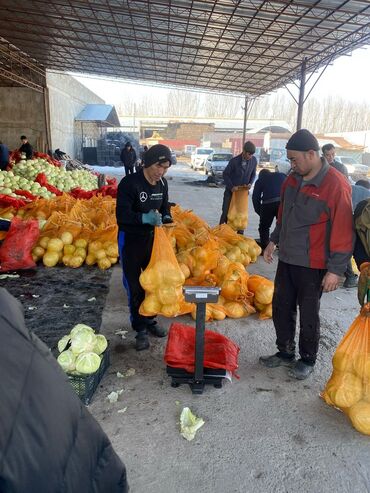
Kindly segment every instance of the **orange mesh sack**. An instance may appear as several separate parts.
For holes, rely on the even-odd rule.
[[[327,404],[331,405],[343,411],[350,419],[352,424],[356,430],[363,434],[370,435],[370,303],[366,303],[362,308],[360,314],[354,321],[340,343],[333,357],[333,372],[321,396]]]
[[[227,300],[234,301],[253,300],[253,293],[250,292],[248,288],[248,282],[249,274],[245,270],[242,265],[235,263],[230,263],[224,276],[223,281],[221,285],[221,295]]]
[[[191,312],[191,304],[185,303],[182,291],[182,287],[185,281],[185,277],[178,263],[170,242],[163,227],[156,227],[151,258],[149,264],[140,276],[140,283],[145,291],[145,298],[139,309],[140,314],[146,316],[153,316],[159,314],[168,317],[172,317]]]
[[[247,228],[248,222],[248,195],[249,193],[247,189],[241,189],[233,192],[228,212],[227,219],[227,223],[232,229],[236,230],[243,230]]]

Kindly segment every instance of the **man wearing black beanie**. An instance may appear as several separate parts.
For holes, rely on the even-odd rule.
[[[260,363],[269,368],[284,366],[290,367],[289,375],[298,379],[306,379],[314,368],[318,349],[320,333],[319,306],[322,292],[329,292],[337,289],[340,279],[352,254],[354,235],[352,217],[351,190],[348,180],[334,168],[330,166],[324,158],[320,158],[318,141],[308,130],[302,129],[293,134],[286,145],[287,155],[292,167],[292,171],[283,184],[277,225],[264,252],[265,262],[272,263],[275,246],[279,244],[279,259],[275,280],[275,288],[273,300],[273,320],[277,337],[278,353],[260,358]],[[297,305],[300,313],[299,360],[295,361],[295,341]]]
[[[118,187],[116,211],[116,216],[119,229],[118,244],[123,273],[123,283],[128,295],[132,328],[137,332],[136,339],[136,350],[141,351],[149,348],[149,342],[148,333],[160,337],[166,336],[166,331],[157,325],[153,317],[146,317],[139,314],[139,308],[145,297],[145,292],[139,281],[140,274],[147,266],[150,260],[154,237],[154,227],[162,224],[172,222],[168,200],[168,186],[164,176],[171,164],[171,153],[168,147],[158,144],[151,147],[144,155],[144,168],[133,174],[129,174],[122,179]]]

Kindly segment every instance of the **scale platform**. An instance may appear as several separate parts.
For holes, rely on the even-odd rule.
[[[212,385],[216,388],[222,388],[222,383],[224,378],[231,378],[225,369],[212,369],[203,367],[204,358],[205,328],[206,303],[217,303],[220,290],[220,287],[184,286],[183,290],[185,299],[188,302],[196,303],[196,322],[195,345],[195,364],[194,373],[187,372],[185,369],[167,366],[167,374],[172,378],[171,387],[177,387],[182,384],[189,384],[193,394],[202,394],[204,389],[205,385]]]

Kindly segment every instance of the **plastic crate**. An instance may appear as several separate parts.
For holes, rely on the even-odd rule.
[[[94,393],[98,386],[105,372],[110,365],[110,361],[109,348],[107,348],[103,354],[103,355],[99,369],[94,373],[90,375],[82,376],[73,375],[67,374],[69,380],[72,386],[77,394],[80,398],[82,402],[86,405],[90,404],[92,398]]]

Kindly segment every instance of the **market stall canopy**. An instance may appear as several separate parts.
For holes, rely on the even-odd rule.
[[[307,71],[311,72],[356,48],[370,43],[370,5],[368,0],[174,0],[169,2],[162,0],[36,0],[2,0],[0,6],[0,35],[48,69],[117,77],[228,93],[241,93],[256,96],[272,91],[299,77],[302,60],[307,58]]]
[[[120,122],[115,108],[113,105],[101,104],[88,104],[79,114],[75,119],[75,121],[84,122],[96,122],[99,126],[110,127],[120,127]]]

